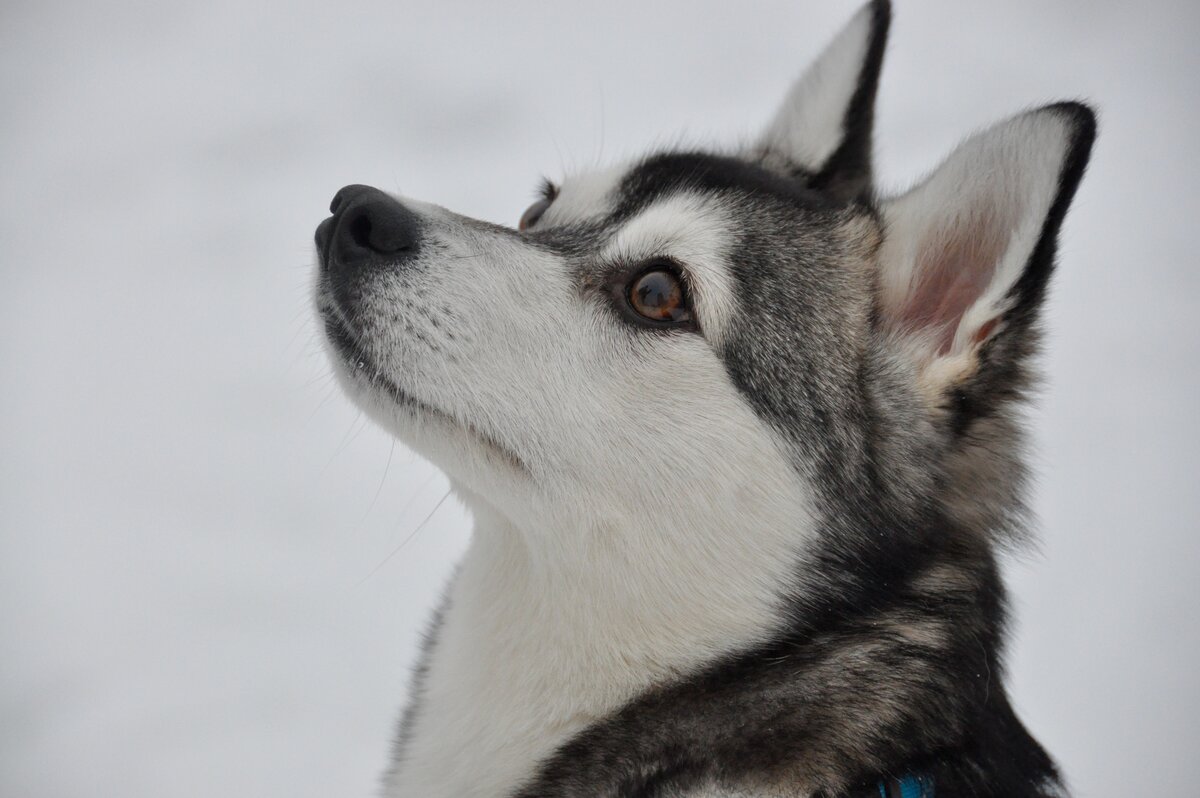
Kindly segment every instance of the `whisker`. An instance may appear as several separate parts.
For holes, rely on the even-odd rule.
[[[396,443],[395,439],[393,438],[383,474],[372,499],[365,512],[360,520],[360,524],[364,522],[375,505],[381,493],[387,477],[394,454]]]
[[[311,423],[322,409],[337,392],[336,385],[330,383],[330,385],[324,396],[313,410],[309,416],[306,423]]]
[[[304,382],[303,387],[307,388],[317,384],[318,383],[328,383],[334,379],[334,374],[330,371],[321,371],[316,374]]]
[[[424,491],[437,477],[438,473],[435,471],[429,475],[409,498],[401,509],[397,517],[398,520],[403,519],[407,514],[409,510]]]
[[[402,549],[407,545],[424,526],[428,523],[450,495],[453,490],[448,490],[443,496],[415,529],[405,537],[403,541],[394,549],[388,554],[386,558],[382,561],[357,583],[355,587],[360,587],[376,573],[381,569]]]
[[[360,410],[353,421],[337,447],[331,455],[329,459],[319,474],[324,475],[334,460],[357,434],[352,435],[359,421],[363,419],[363,412]],[[366,425],[365,421],[358,430],[360,432]]]

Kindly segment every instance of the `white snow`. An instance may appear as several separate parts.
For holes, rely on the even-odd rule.
[[[579,7],[539,3],[23,3],[0,9],[0,325],[0,794],[7,796],[366,796],[374,793],[421,625],[468,533],[463,513],[448,500],[386,565],[368,577],[445,495],[445,479],[360,418],[329,380],[307,303],[312,231],[341,184],[367,182],[496,221],[515,223],[542,175],[613,160],[655,143],[749,141],[768,120],[789,83],[855,9],[855,3],[650,3],[616,0]],[[885,183],[899,189],[935,165],[965,133],[1034,103],[1083,96],[1101,107],[1101,139],[1067,226],[1048,318],[1047,390],[1036,411],[1041,549],[1011,568],[1018,623],[1010,670],[1018,710],[1061,762],[1080,796],[1187,795],[1199,784],[1200,524],[1196,227],[1200,8],[1188,2],[899,2],[881,93],[878,158]]]

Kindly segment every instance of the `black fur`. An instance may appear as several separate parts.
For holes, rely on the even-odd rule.
[[[688,191],[703,193],[733,192],[742,197],[753,197],[759,202],[767,198],[806,208],[829,209],[839,204],[835,198],[807,186],[805,182],[735,157],[698,152],[667,152],[647,157],[624,178],[619,189],[620,199],[609,223],[614,225],[634,215],[655,201],[670,194]]]
[[[449,602],[448,598],[444,597],[432,616],[421,639],[417,662],[411,674],[408,693],[409,697],[392,744],[391,771],[403,766],[405,751],[411,738],[418,716],[423,708],[423,697],[432,653],[437,644],[438,639]]]

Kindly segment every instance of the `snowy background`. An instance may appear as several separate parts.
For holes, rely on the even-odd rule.
[[[789,82],[854,10],[854,3],[785,2],[563,3],[131,3],[6,0],[0,6],[0,380],[0,795],[18,797],[371,796],[404,691],[417,633],[469,531],[461,510],[448,500],[392,559],[388,558],[445,496],[445,479],[360,417],[329,380],[307,302],[312,230],[340,185],[367,182],[498,222],[515,223],[538,180],[674,140],[731,142],[766,122]],[[1019,617],[1010,665],[1018,710],[1059,759],[1080,796],[1195,795],[1200,783],[1200,510],[1196,222],[1200,13],[1191,2],[922,2],[899,2],[881,93],[878,158],[884,185],[900,188],[934,165],[966,132],[1035,102],[1088,97],[1102,109],[1102,136],[1063,236],[1062,265],[1049,308],[1048,387],[1036,411],[1042,546],[1010,567]]]

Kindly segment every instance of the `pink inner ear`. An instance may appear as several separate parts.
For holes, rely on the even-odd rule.
[[[937,353],[943,355],[949,352],[964,315],[980,299],[991,283],[1005,244],[999,232],[1002,226],[989,219],[990,223],[963,225],[949,237],[935,233],[928,235],[918,248],[918,259],[909,293],[896,316],[897,325],[905,330],[931,333],[936,343]],[[980,330],[990,331],[994,320],[989,320]]]

